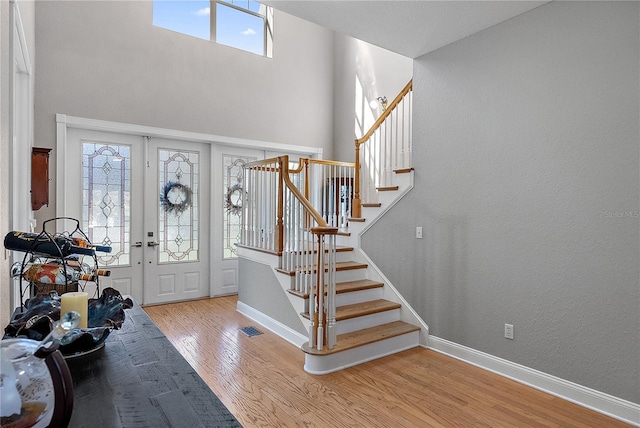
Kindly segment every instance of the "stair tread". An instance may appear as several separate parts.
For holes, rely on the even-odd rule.
[[[390,186],[388,187],[377,187],[376,190],[381,191],[395,191],[399,190],[399,186]]]
[[[401,304],[383,299],[378,299],[369,301],[336,307],[336,321],[377,313],[400,308]]]
[[[336,283],[336,292],[337,294],[362,290],[374,288],[379,288],[385,286],[382,282],[370,280],[371,279],[362,279],[358,280]]]
[[[353,222],[364,222],[367,220],[364,218],[359,218],[352,217],[348,218],[348,221]]]
[[[381,207],[382,204],[380,203],[362,203],[362,207]]]
[[[302,345],[302,350],[306,353],[313,355],[327,355],[347,350],[379,341],[409,333],[419,331],[420,327],[401,321],[396,321],[389,323],[380,325],[336,336],[336,344],[333,349],[327,349],[319,350],[310,348],[308,342]]]
[[[361,269],[366,269],[368,266],[368,264],[354,261],[345,261],[343,262],[336,262],[336,271],[348,270]]]
[[[380,288],[385,285],[381,282],[365,279],[361,280],[350,281],[344,282],[340,282],[336,284],[336,294],[348,293],[349,292],[360,291],[375,288]],[[309,293],[305,293],[294,290],[287,290],[288,292],[301,298],[305,299],[309,297]]]
[[[336,307],[336,322],[340,321],[373,314],[401,308],[401,304],[383,299],[374,300],[358,303],[341,306]],[[311,319],[309,313],[303,313],[302,316],[308,319]]]
[[[394,172],[394,173],[399,174],[408,173],[413,171],[415,169],[411,167],[408,168],[395,169]]]

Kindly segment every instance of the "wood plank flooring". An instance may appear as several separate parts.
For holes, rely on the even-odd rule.
[[[327,375],[315,376],[303,372],[304,358],[303,352],[236,311],[237,297],[231,296],[143,308],[169,339],[239,421],[246,427],[564,427],[623,427],[628,425],[595,412],[427,349],[417,348]],[[238,330],[251,325],[262,331],[262,335],[248,337]]]

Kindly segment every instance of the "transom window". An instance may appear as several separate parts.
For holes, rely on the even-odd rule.
[[[273,43],[273,9],[254,0],[205,0],[201,1],[187,0],[153,0],[153,25],[185,34],[195,37],[240,49],[263,56],[272,57]]]

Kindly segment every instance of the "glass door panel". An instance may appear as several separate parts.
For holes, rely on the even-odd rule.
[[[178,151],[158,149],[158,169],[161,209],[159,210],[158,227],[159,238],[158,263],[167,263],[193,261],[199,261],[199,226],[199,153],[195,152]]]

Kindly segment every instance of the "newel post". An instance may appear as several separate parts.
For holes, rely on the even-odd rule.
[[[354,196],[352,206],[352,218],[361,218],[361,209],[362,207],[360,195],[360,145],[357,139],[355,142],[355,175],[354,192]]]
[[[325,290],[324,271],[324,235],[315,228],[312,228],[312,233],[317,237],[316,288],[316,310],[314,314],[314,318],[316,341],[316,347],[318,350],[322,350],[325,344],[326,318],[326,306],[324,288]]]
[[[310,311],[311,318],[310,335],[310,345],[321,351],[325,346],[332,350],[336,343],[336,303],[335,299],[336,287],[335,269],[336,265],[335,250],[335,237],[339,228],[331,227],[313,227],[310,232],[317,238],[316,271],[315,291],[310,292]]]
[[[278,165],[277,181],[278,185],[277,206],[276,233],[276,241],[277,239],[276,248],[278,254],[282,254],[284,247],[284,225],[283,221],[284,213],[284,174],[288,172],[288,157],[286,156],[278,158],[279,166]]]

